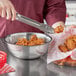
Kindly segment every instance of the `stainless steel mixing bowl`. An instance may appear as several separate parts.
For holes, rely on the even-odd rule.
[[[37,58],[45,54],[48,50],[49,44],[52,40],[53,39],[49,36],[41,33],[27,32],[23,32],[25,33],[17,33],[9,35],[5,38],[5,41],[7,45],[9,51],[15,56],[22,59],[32,59]],[[37,35],[38,38],[42,38],[45,39],[45,43],[41,45],[30,46],[26,46],[16,45],[15,43],[17,42],[18,38],[25,38],[29,39],[31,35],[35,35],[33,34]]]

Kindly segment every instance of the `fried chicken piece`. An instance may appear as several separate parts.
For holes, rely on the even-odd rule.
[[[62,52],[67,52],[68,51],[68,47],[67,49],[66,45],[60,45],[59,48],[61,51]]]
[[[64,27],[60,25],[61,26],[56,27],[54,30],[55,33],[58,33],[63,32],[64,28]]]
[[[76,43],[73,39],[72,37],[65,40],[67,41],[64,42],[68,49],[71,50],[75,49],[76,47]]]
[[[44,44],[44,39],[40,38],[36,39],[38,40],[29,41],[29,44],[27,44],[32,46],[33,45],[39,45]]]
[[[76,60],[72,60],[69,55],[67,58],[55,61],[54,64],[61,65],[62,66],[66,65],[71,66],[76,66]]]
[[[64,50],[65,50],[66,53],[68,50],[72,50],[76,48],[76,35],[72,35],[70,36],[65,40],[64,45],[60,45],[59,48],[62,52],[64,52]],[[57,64],[57,65],[68,65],[68,66],[76,66],[76,60],[72,60],[71,57],[69,56],[66,58],[65,59],[58,60],[53,63]],[[63,49],[65,49],[63,50]],[[67,49],[69,49],[67,50]],[[66,47],[67,47],[67,48]]]
[[[45,39],[39,38],[38,39],[36,35],[32,35],[30,38],[30,40],[28,40],[25,38],[19,38],[16,44],[18,45],[31,46],[44,44],[45,41],[43,40]]]
[[[36,42],[37,45],[44,44],[44,39],[40,38],[38,38]]]
[[[30,41],[33,41],[38,39],[36,35],[32,35],[30,38]]]
[[[19,38],[16,44],[19,45],[28,45],[28,40],[25,38]]]
[[[63,58],[62,60],[58,60],[53,62],[55,64],[62,66],[64,65],[65,61]]]
[[[73,35],[73,39],[76,43],[76,35]]]
[[[66,65],[72,66],[76,66],[76,60],[72,60],[71,57],[68,57],[66,63]]]
[[[34,41],[29,41],[28,46],[32,46],[36,45],[36,42]]]

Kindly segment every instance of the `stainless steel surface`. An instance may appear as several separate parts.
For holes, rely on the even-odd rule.
[[[7,63],[12,66],[12,67],[16,69],[16,71],[14,72],[12,72],[5,74],[0,75],[1,76],[76,76],[76,67],[61,66],[58,66],[52,63],[51,62],[48,66],[46,63],[46,61],[45,63],[46,59],[46,56],[42,56],[44,57],[39,59],[33,60],[22,60],[17,58],[10,54],[10,52],[8,51],[6,43],[5,44],[4,39],[0,39],[0,50],[1,50],[5,51],[8,55],[7,59],[8,57]],[[43,60],[45,59],[45,61]]]
[[[27,24],[39,29],[44,32],[47,33],[54,33],[53,28],[48,25],[41,23],[40,23],[35,20],[33,20],[27,17],[21,15],[17,13],[16,17],[16,21],[17,20]]]
[[[48,50],[49,43],[53,40],[52,39],[50,36],[44,34],[38,33],[26,32],[28,33],[17,33],[9,35],[5,38],[5,40],[7,44],[9,51],[15,56],[19,58],[26,59],[32,59],[37,58],[44,55],[44,53],[45,55]],[[16,45],[15,43],[17,42],[18,38],[25,38],[29,39],[32,34],[33,36],[33,34],[37,35],[38,38],[42,38],[45,39],[45,43],[41,45],[31,46],[24,46]]]

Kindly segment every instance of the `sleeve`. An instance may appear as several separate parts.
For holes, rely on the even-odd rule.
[[[65,22],[66,12],[65,0],[46,0],[44,10],[44,19],[46,20],[47,24],[51,26],[55,23],[60,21]]]

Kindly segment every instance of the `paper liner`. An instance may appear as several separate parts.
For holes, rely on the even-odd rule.
[[[0,74],[2,74],[10,72],[14,72],[16,70],[7,64],[5,64],[0,70]]]
[[[72,28],[69,27],[65,28],[65,29],[63,33],[55,34],[50,34],[50,37],[51,35],[53,39],[54,39],[50,45],[48,53],[47,61],[47,65],[48,64],[54,61],[66,58],[66,57],[71,56],[72,59],[76,60],[76,55],[75,57],[76,51],[75,49],[65,53],[60,51],[58,47],[60,44],[63,44],[66,38],[71,35],[76,35],[76,28]],[[51,47],[52,45],[52,49]],[[51,48],[51,49],[50,50],[50,48]]]

